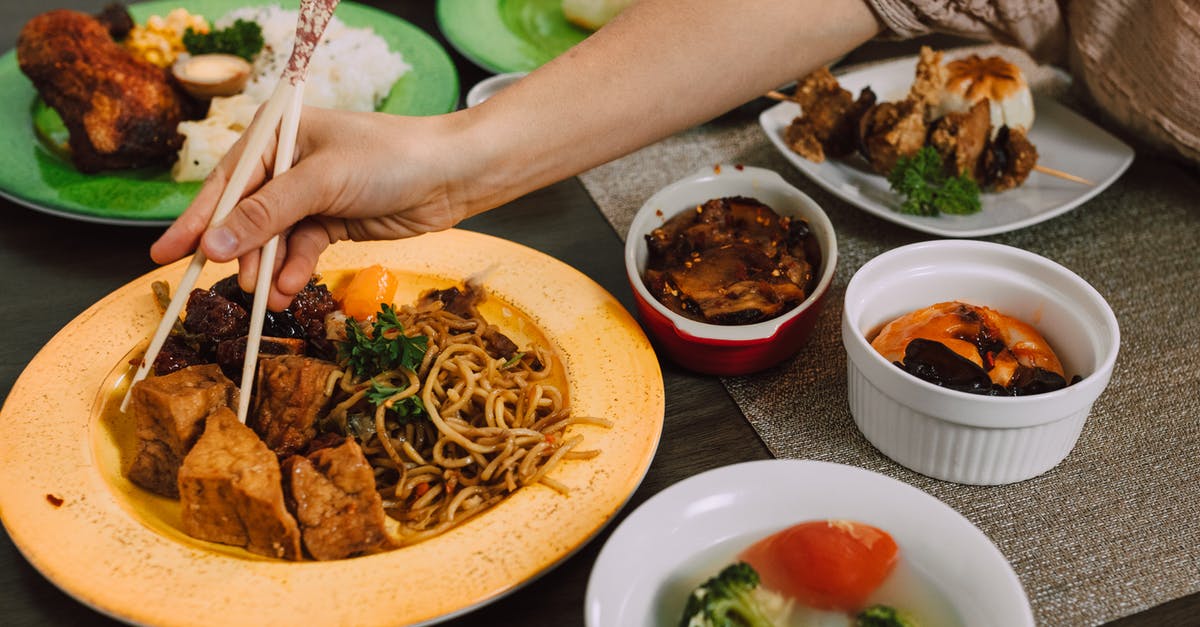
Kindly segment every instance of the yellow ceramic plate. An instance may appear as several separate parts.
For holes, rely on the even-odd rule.
[[[411,281],[396,300],[403,303],[423,288],[450,285],[476,275],[516,327],[524,312],[563,361],[575,413],[612,418],[614,428],[579,427],[587,445],[603,449],[596,459],[565,462],[551,475],[572,490],[566,497],[540,485],[522,489],[486,513],[433,540],[385,553],[340,561],[299,563],[267,560],[242,551],[191,539],[171,527],[172,506],[128,484],[119,473],[121,431],[101,418],[102,405],[122,386],[128,369],[120,365],[159,322],[149,285],[155,280],[178,281],[184,267],[178,263],[140,277],[89,308],[53,338],[19,377],[0,415],[0,514],[15,544],[38,570],[77,599],[104,613],[133,623],[167,625],[253,624],[414,624],[461,613],[512,591],[573,553],[609,522],[638,486],[656,450],[664,414],[663,384],[657,358],[637,324],[610,294],[574,269],[542,253],[497,238],[464,231],[449,231],[398,242],[339,244],[322,257],[322,270],[353,269],[378,263],[401,271]],[[208,265],[199,283],[206,286],[233,272],[232,265]]]

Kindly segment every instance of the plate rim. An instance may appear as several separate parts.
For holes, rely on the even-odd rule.
[[[474,64],[487,71],[497,74],[533,71],[559,54],[544,49],[512,32],[504,23],[499,11],[500,0],[438,0],[436,6],[436,19],[439,29],[453,48]],[[507,48],[506,55],[520,55],[521,59],[496,59],[480,49],[484,39],[490,47],[496,45],[498,35],[502,46]],[[539,47],[538,51],[549,59],[535,59],[519,50],[522,45]],[[455,17],[461,14],[471,14],[473,28],[464,28],[465,24]],[[473,34],[480,23],[491,32],[485,37],[477,37]]]
[[[693,492],[703,492],[717,480],[739,478],[741,484],[760,489],[768,485],[793,483],[810,478],[815,474],[844,473],[858,480],[874,482],[910,496],[925,509],[947,517],[991,558],[990,564],[1010,586],[1005,593],[1020,601],[1019,613],[1027,627],[1034,627],[1035,621],[1028,595],[1012,565],[990,538],[965,516],[936,497],[904,481],[857,466],[821,460],[776,458],[737,463],[709,470],[675,483],[649,498],[626,516],[608,537],[592,567],[585,596],[585,624],[589,627],[608,627],[610,623],[601,622],[604,603],[623,606],[630,601],[628,595],[614,600],[604,592],[602,578],[611,573],[620,571],[619,553],[623,545],[632,543],[635,536],[646,529],[644,520],[662,514],[661,510],[678,511],[676,500]],[[639,616],[627,616],[622,613],[610,613],[608,620],[637,620]],[[673,521],[656,518],[655,530],[661,530]],[[674,559],[674,568],[685,561],[694,554]],[[708,547],[698,547],[698,552]]]
[[[95,424],[92,408],[97,389],[128,350],[147,335],[157,321],[157,310],[138,317],[137,328],[120,332],[94,360],[109,360],[106,369],[103,364],[81,365],[59,360],[77,335],[128,311],[132,298],[144,301],[136,307],[153,309],[147,287],[152,280],[166,278],[176,280],[187,259],[140,276],[102,298],[57,333],[32,360],[18,378],[0,412],[0,470],[0,480],[13,487],[0,493],[0,518],[19,552],[44,576],[69,595],[105,615],[134,623],[179,624],[195,623],[199,618],[164,613],[128,607],[129,580],[150,584],[154,573],[172,566],[202,567],[221,562],[220,569],[236,572],[235,577],[262,586],[265,582],[274,585],[273,593],[295,595],[296,580],[308,581],[319,575],[325,578],[386,566],[390,572],[405,561],[402,552],[430,545],[447,535],[403,549],[347,560],[295,563],[227,555],[179,542],[151,529],[127,513],[116,494],[116,488],[106,483],[95,468]],[[642,374],[638,381],[646,388],[643,401],[629,403],[634,409],[621,414],[632,428],[622,439],[605,440],[606,432],[588,432],[592,442],[622,443],[632,435],[647,436],[635,455],[617,456],[612,464],[575,467],[577,471],[555,469],[557,473],[598,477],[602,470],[628,489],[623,492],[591,490],[590,482],[580,493],[576,484],[571,487],[582,498],[595,495],[609,503],[581,518],[586,507],[570,503],[558,493],[519,491],[498,508],[525,494],[501,517],[496,508],[460,527],[476,541],[496,523],[509,524],[513,507],[524,507],[527,501],[546,500],[542,496],[563,499],[554,503],[560,522],[577,523],[561,547],[554,548],[522,577],[505,579],[503,584],[438,613],[410,618],[410,624],[430,624],[466,613],[512,593],[553,569],[589,543],[617,516],[644,480],[660,443],[665,415],[665,398],[660,366],[650,344],[630,314],[607,291],[573,267],[539,251],[503,239],[471,231],[454,229],[424,236],[426,244],[392,258],[380,253],[397,242],[349,242],[336,245],[339,250],[354,249],[346,253],[329,255],[336,261],[323,268],[356,267],[335,265],[337,260],[353,254],[360,258],[384,257],[383,263],[399,268],[397,260],[436,250],[460,251],[470,259],[500,252],[525,262],[517,265],[542,269],[555,266],[554,278],[575,277],[560,288],[583,301],[578,311],[611,318],[607,321],[589,317],[589,324],[630,333],[628,342],[619,343]],[[59,554],[72,553],[71,547],[103,535],[103,544],[111,549],[118,533],[134,535],[121,540],[151,552],[167,547],[164,555],[150,555],[137,563],[147,573],[127,575],[116,592],[111,581],[79,583],[87,574],[86,569],[100,566],[83,567],[73,576],[64,562],[77,562],[78,554],[68,560]],[[16,443],[23,441],[22,431],[39,425],[15,426],[39,415],[29,405],[57,393],[64,383],[46,382],[45,371],[63,374],[77,372],[76,394],[61,403],[62,408],[75,409],[77,418],[48,430],[46,450],[36,455],[17,454]],[[102,513],[119,517],[111,529],[96,529],[79,520],[61,520],[66,507],[55,507],[33,516],[30,512],[45,505],[52,492],[73,503],[91,499],[96,503],[80,507],[90,515]],[[551,329],[539,315],[520,304],[522,310],[530,314],[557,347],[572,377],[571,394],[596,383],[581,384],[576,348],[562,345],[561,340],[569,337],[558,320]],[[260,598],[250,596],[235,614],[222,606],[229,623],[283,622],[288,617],[263,618]],[[397,614],[386,611],[388,598],[382,601],[374,621],[355,620],[356,624],[391,624]],[[344,621],[335,598],[323,609],[327,620],[334,616]],[[530,300],[530,294],[516,298],[504,288],[494,291],[504,302]],[[228,274],[234,264],[215,264],[204,276]],[[61,544],[62,529],[82,530],[87,532]],[[431,551],[454,547],[446,542],[420,552],[441,556]],[[415,272],[440,266],[436,259]],[[430,278],[446,278],[446,274],[429,271]],[[506,286],[513,280],[500,276],[498,281]],[[80,478],[78,486],[62,486]],[[186,612],[186,603],[179,605],[179,613]],[[595,464],[597,460],[585,460],[584,464]],[[539,284],[530,289],[546,290]],[[592,355],[586,347],[582,356]],[[552,537],[549,542],[557,542],[562,538]],[[311,610],[304,618],[313,619]],[[595,404],[595,398],[584,399]]]
[[[176,216],[157,215],[153,217],[139,217],[137,211],[106,209],[95,204],[88,206],[72,206],[68,203],[57,203],[50,199],[37,198],[53,192],[55,188],[39,181],[32,193],[18,181],[0,178],[0,195],[18,205],[56,217],[108,225],[160,227],[171,223]],[[453,112],[457,107],[461,92],[458,71],[446,49],[427,31],[405,19],[369,5],[347,0],[340,3],[364,18],[376,19],[419,34],[421,48],[436,60],[438,74],[446,73],[445,84],[438,89],[445,91],[444,101],[429,109],[445,113]],[[12,73],[7,79],[15,82],[0,86],[21,88],[22,93],[17,96],[9,95],[8,99],[19,100],[27,90],[31,98],[30,102],[10,105],[26,109],[37,97],[37,92],[17,66],[15,46],[0,55],[0,68],[8,66]],[[132,12],[152,12],[189,4],[212,2],[220,3],[226,0],[152,0],[129,5]],[[241,6],[250,7],[269,6],[280,2],[269,0],[245,0]],[[378,22],[349,24],[356,27],[371,27]],[[34,152],[42,149],[35,145],[27,159],[37,160]],[[192,184],[158,181],[173,186]],[[34,142],[38,142],[35,131],[28,130]],[[32,121],[26,120],[28,129],[32,129]],[[137,181],[123,181],[124,186]]]
[[[779,121],[796,115],[788,112],[798,105],[791,102],[780,102],[762,111],[758,117],[760,127],[777,151],[798,170],[821,188],[858,209],[885,220],[927,234],[953,238],[971,238],[1002,234],[1035,225],[1067,213],[1090,200],[1110,186],[1126,172],[1136,156],[1134,149],[1124,141],[1075,111],[1052,98],[1035,94],[1036,109],[1040,111],[1043,107],[1061,116],[1070,116],[1077,123],[1082,123],[1114,145],[1119,153],[1120,164],[1103,179],[1067,202],[1023,218],[991,226],[955,229],[939,225],[931,221],[921,220],[922,216],[911,216],[865,201],[858,195],[849,193],[841,186],[821,175],[818,165],[793,152],[783,141]],[[913,55],[848,68],[834,73],[839,80],[869,72],[882,72],[904,68],[906,72],[920,57]]]

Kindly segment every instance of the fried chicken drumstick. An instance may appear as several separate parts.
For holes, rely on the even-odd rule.
[[[23,28],[16,43],[19,68],[30,78],[41,97],[59,114],[70,133],[69,143],[73,162],[83,172],[170,164],[183,139],[176,131],[178,123],[189,116],[191,104],[172,82],[165,71],[135,59],[130,52],[114,42],[106,26],[90,15],[68,10],[54,10],[34,17]]]

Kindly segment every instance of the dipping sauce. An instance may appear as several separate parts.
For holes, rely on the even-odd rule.
[[[643,278],[650,293],[673,312],[697,321],[725,325],[751,324],[774,318],[801,304],[813,290],[820,273],[820,248],[805,220],[781,216],[759,200],[745,197],[728,197],[711,200],[676,215],[646,236],[649,256]]]
[[[1067,386],[1063,366],[1045,338],[1029,324],[986,307],[953,301],[940,303],[908,313],[885,325],[871,343],[880,354],[910,374],[940,386],[971,393],[996,396],[1018,396],[1050,392]]]
[[[203,54],[191,56],[181,56],[172,67],[173,74],[188,93],[197,98],[228,97],[239,93],[244,89],[252,69],[248,62],[237,56],[226,54]]]

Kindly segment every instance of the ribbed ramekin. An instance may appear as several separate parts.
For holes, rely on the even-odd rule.
[[[991,485],[1010,483],[1038,476],[1060,463],[1072,451],[1092,406],[1109,381],[1120,344],[1118,321],[1103,297],[1078,275],[1049,259],[1012,247],[978,241],[946,240],[914,244],[883,253],[860,268],[847,286],[842,323],[843,343],[848,355],[848,392],[851,413],[860,431],[882,453],[904,466],[931,477],[960,483]],[[1048,341],[1064,365],[1068,380],[1078,374],[1082,380],[1056,392],[1020,397],[989,397],[951,390],[920,380],[890,363],[871,347],[868,337],[890,321],[910,311],[952,300],[987,306],[1032,324]]]

